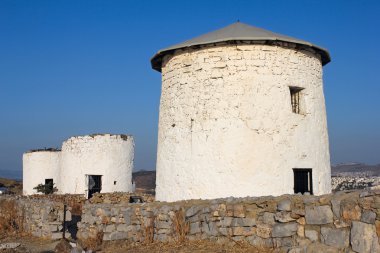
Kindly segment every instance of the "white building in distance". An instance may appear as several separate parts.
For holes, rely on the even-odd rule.
[[[323,91],[322,66],[331,61],[328,51],[311,43],[261,29],[238,22],[224,28],[159,51],[151,60],[152,68],[162,73],[162,89],[160,105],[157,162],[156,199],[160,201],[174,201],[188,199],[209,199],[233,196],[237,197],[307,193],[319,195],[331,192],[330,159],[324,95]]]
[[[87,197],[91,197],[94,192],[133,192],[132,177],[134,153],[134,141],[132,136],[123,135],[101,134],[96,134],[92,135],[71,137],[62,144],[62,150],[37,150],[26,152],[23,156],[23,194],[28,195],[38,193],[33,188],[40,184],[50,183],[53,182],[61,194],[83,194]]]

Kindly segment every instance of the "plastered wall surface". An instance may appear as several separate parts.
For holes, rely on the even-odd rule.
[[[293,193],[293,168],[311,168],[313,176],[313,192],[317,195],[331,192],[331,187],[328,138],[322,76],[322,67],[319,55],[309,51],[302,51],[292,48],[292,44],[272,45],[245,44],[241,43],[237,45],[223,44],[202,47],[197,49],[176,50],[173,55],[164,56],[162,71],[162,89],[159,120],[157,164],[156,199],[162,201],[174,201],[186,199],[208,199],[232,196],[236,197],[274,195]],[[301,114],[292,113],[289,86],[303,87],[301,99]]]
[[[45,184],[45,179],[53,179],[54,184],[57,184],[59,178],[60,162],[61,152],[57,151],[38,151],[34,152],[23,153],[23,194],[26,195],[36,194],[38,192],[32,188],[40,184]]]
[[[125,192],[132,192],[132,176],[134,153],[134,141],[132,136],[111,135],[107,134],[106,135],[84,136],[73,137],[64,142],[62,146],[62,151],[60,179],[59,191],[63,193],[78,194],[85,194],[87,197],[88,183],[87,175],[102,175],[102,188],[101,192],[112,192],[116,191]]]

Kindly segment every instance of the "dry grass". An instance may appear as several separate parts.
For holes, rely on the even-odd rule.
[[[140,222],[143,229],[143,235],[144,239],[139,241],[143,241],[144,244],[150,244],[154,242],[155,226],[156,216],[151,216],[153,217],[148,218],[148,222],[146,224],[145,222],[143,218],[144,217],[139,217]]]
[[[98,250],[101,248],[103,241],[103,235],[104,235],[103,231],[90,231],[90,236],[85,240],[81,240],[80,243],[81,247],[85,250],[91,250],[93,251]]]
[[[276,253],[281,251],[263,247],[255,247],[246,242],[241,242],[240,246],[236,247],[236,244],[230,243],[224,244],[213,241],[203,240],[198,241],[187,241],[182,243],[174,242],[170,243],[156,242],[149,244],[134,243],[123,241],[118,242],[116,241],[112,242],[108,242],[102,250],[102,252],[107,253],[147,253],[145,252],[154,253],[160,253],[164,252],[173,253],[192,253],[196,252],[201,253],[243,253],[247,252],[254,253]]]
[[[186,241],[188,233],[189,233],[190,229],[190,225],[189,221],[186,221],[185,214],[184,210],[183,209],[179,209],[181,210],[175,211],[174,216],[172,219],[172,220],[174,227],[174,236],[176,241],[181,243]]]
[[[24,231],[23,227],[24,221],[24,215],[23,210],[20,210],[20,209],[14,200],[1,199],[0,202],[0,237],[3,236],[5,237],[23,233]]]

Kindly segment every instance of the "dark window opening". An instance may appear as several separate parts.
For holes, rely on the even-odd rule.
[[[92,197],[94,193],[101,192],[101,184],[102,186],[101,179],[102,175],[88,175],[88,198],[90,198]]]
[[[46,188],[45,194],[51,194],[53,193],[54,185],[53,179],[45,179],[45,190]]]
[[[304,88],[296,87],[289,87],[290,91],[291,99],[292,112],[295,113],[300,114],[301,112],[301,107],[300,103],[301,97],[301,92],[303,89]]]
[[[301,193],[303,194],[307,192],[311,194],[312,195],[313,194],[312,175],[312,169],[293,169],[294,175],[294,193]]]
[[[116,185],[116,182],[118,181],[114,181],[114,185]]]

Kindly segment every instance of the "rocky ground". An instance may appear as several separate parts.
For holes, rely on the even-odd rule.
[[[168,243],[164,243],[158,242],[146,244],[142,243],[118,242],[111,242],[105,243],[95,252],[100,253],[147,253],[145,252],[154,253],[160,253],[164,252],[173,253],[191,253],[195,252],[204,253],[208,253],[212,252],[219,253],[225,253],[229,252],[234,253],[241,253],[245,252],[258,253],[272,253],[276,252],[280,253],[282,251],[265,248],[258,248],[242,242],[236,243],[232,241],[227,244],[223,244],[216,242],[203,240],[205,241],[196,241],[190,242],[188,241],[180,243],[176,242]],[[0,240],[0,253],[44,253],[65,252],[64,249],[69,250],[66,252],[85,252],[79,247],[74,250],[69,247],[63,247],[57,246],[61,241],[53,241],[29,237],[15,237],[13,238],[9,238],[5,240]]]

